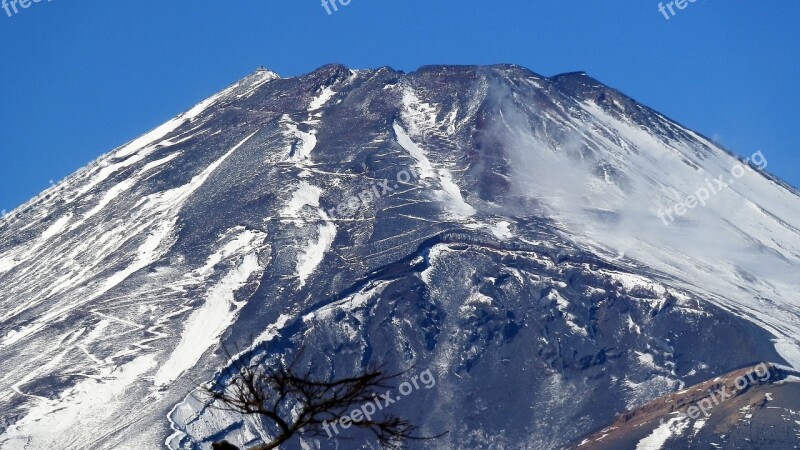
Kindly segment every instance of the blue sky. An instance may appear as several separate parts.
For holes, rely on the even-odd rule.
[[[761,149],[769,162],[769,171],[800,187],[800,153],[796,152],[800,97],[800,2],[789,0],[760,3],[729,0],[697,0],[668,20],[658,11],[658,1],[514,0],[499,1],[447,0],[354,0],[329,16],[318,0],[135,0],[42,0],[10,17],[0,8],[0,208],[9,210],[101,155],[169,119],[263,65],[285,76],[306,73],[325,63],[338,62],[357,69],[387,65],[409,72],[424,64],[475,64],[516,63],[543,75],[581,70],[745,156]]]

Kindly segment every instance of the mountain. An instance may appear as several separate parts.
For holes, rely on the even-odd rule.
[[[765,172],[766,155],[755,151],[747,161],[581,72],[546,78],[513,64],[485,67],[429,66],[408,74],[387,68],[358,71],[334,64],[292,79],[261,69],[145,135],[105,155],[6,216],[0,225],[0,400],[0,447],[12,449],[205,449],[221,438],[247,447],[273,432],[253,420],[225,412],[195,393],[199,384],[220,382],[228,361],[225,349],[249,350],[268,364],[301,346],[321,377],[346,376],[375,361],[411,376],[430,370],[435,382],[398,397],[390,410],[420,425],[422,434],[450,433],[437,440],[412,443],[412,448],[550,449],[571,446],[655,400],[762,361],[793,370],[800,367],[800,277],[800,198],[797,191]],[[305,436],[282,447],[287,449],[378,448],[366,435],[340,441]],[[775,429],[778,442],[797,442],[798,417]],[[794,385],[781,390],[781,407],[800,411]],[[654,448],[648,434],[635,448]]]

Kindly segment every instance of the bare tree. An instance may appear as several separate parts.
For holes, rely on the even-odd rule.
[[[392,388],[391,382],[403,374],[386,374],[383,366],[370,366],[356,376],[331,381],[319,380],[313,378],[313,365],[309,364],[304,372],[296,368],[304,350],[300,350],[290,364],[281,359],[274,365],[256,361],[250,351],[242,358],[229,358],[231,362],[223,376],[224,383],[203,388],[204,393],[214,400],[214,407],[243,415],[257,416],[262,420],[273,425],[278,435],[269,442],[249,450],[273,450],[297,434],[301,434],[340,439],[339,433],[331,434],[329,426],[338,422],[352,409],[376,401],[379,391]],[[380,417],[364,417],[358,421],[349,421],[353,427],[371,431],[382,446],[391,449],[398,449],[407,440],[421,440],[434,439],[445,434],[431,437],[422,437],[413,435],[418,428],[407,420],[381,411]],[[225,442],[215,444],[221,449],[236,448]]]

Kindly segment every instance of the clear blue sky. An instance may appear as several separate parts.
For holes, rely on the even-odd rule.
[[[50,179],[59,180],[98,156],[152,128],[263,65],[285,76],[304,74],[326,63],[339,62],[358,69],[387,65],[410,72],[423,64],[473,64],[516,63],[543,75],[582,70],[689,127],[714,138],[741,155],[761,149],[769,162],[769,171],[800,187],[800,154],[797,150],[800,97],[800,1],[784,0],[757,3],[741,0],[697,0],[667,22],[654,0],[481,0],[356,0],[329,16],[318,0],[133,0],[43,0],[9,18],[0,8],[0,209],[12,209],[47,187]]]

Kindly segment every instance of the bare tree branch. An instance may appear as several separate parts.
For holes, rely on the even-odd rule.
[[[338,433],[331,435],[327,428],[327,424],[338,423],[352,409],[375,401],[380,390],[393,388],[392,381],[406,373],[387,374],[383,365],[371,365],[355,376],[330,381],[313,379],[313,367],[310,363],[305,371],[297,369],[305,349],[300,350],[288,365],[283,358],[273,365],[256,361],[252,350],[235,358],[224,348],[230,362],[221,379],[223,383],[202,387],[204,394],[212,400],[212,407],[222,410],[249,416],[255,416],[272,425],[278,435],[270,441],[249,450],[272,450],[298,434],[302,434],[339,439]],[[360,421],[350,421],[353,427],[371,431],[380,445],[390,449],[397,449],[407,440],[424,440],[438,438],[445,434],[431,437],[414,436],[418,428],[407,420],[381,411],[382,417],[370,417]],[[219,449],[235,448],[225,441],[214,445],[228,445]]]

